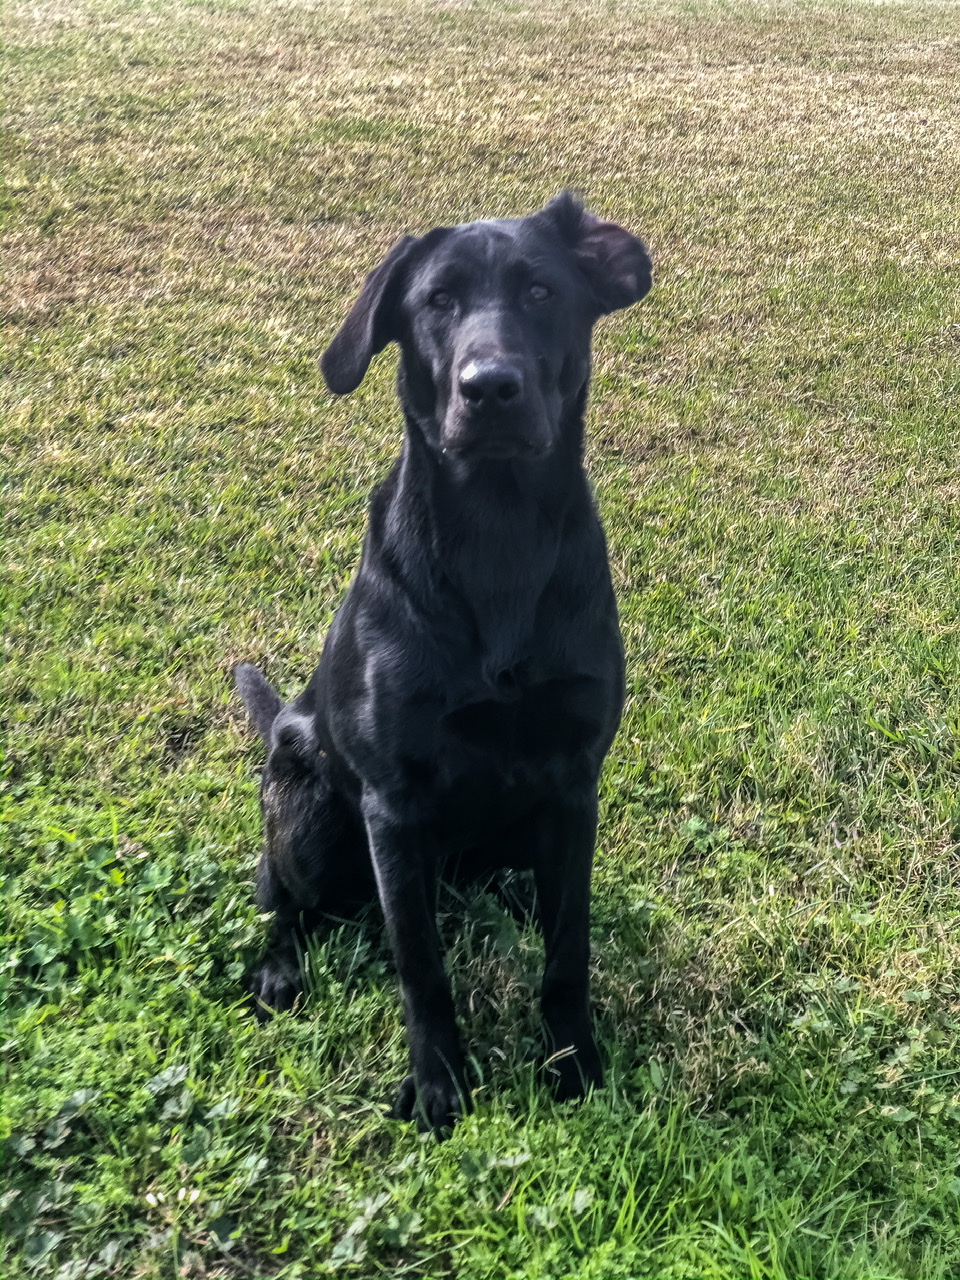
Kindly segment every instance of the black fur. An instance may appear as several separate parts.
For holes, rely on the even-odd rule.
[[[260,904],[276,914],[271,944],[252,984],[261,1009],[290,1008],[301,985],[296,951],[321,914],[379,893],[402,988],[412,1065],[393,1112],[440,1133],[469,1103],[461,1045],[435,921],[436,876],[451,859],[470,874],[508,867],[532,870],[547,952],[541,1002],[551,1051],[570,1050],[555,1061],[557,1094],[572,1098],[603,1079],[588,1004],[589,899],[600,767],[619,722],[624,694],[623,653],[603,534],[582,465],[583,414],[589,380],[591,327],[601,314],[638,302],[650,287],[650,260],[641,242],[616,225],[600,221],[566,192],[529,218],[471,223],[401,240],[370,276],[321,363],[331,390],[345,394],[359,385],[373,356],[392,340],[400,346],[399,394],[407,426],[401,455],[373,499],[360,569],[330,629],[318,669],[303,694],[286,708],[257,669],[245,664],[236,671],[238,689],[269,749],[261,789],[267,841],[259,875]]]

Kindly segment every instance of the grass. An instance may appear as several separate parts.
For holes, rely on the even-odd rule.
[[[492,3],[44,0],[6,6],[4,498],[7,515],[4,716],[4,1271],[12,1276],[960,1277],[960,395],[960,8],[950,4],[601,0]],[[441,1146],[382,1116],[405,1055],[394,980],[376,919],[345,926],[312,952],[306,1011],[258,1028],[239,1001],[241,974],[265,936],[248,888],[259,841],[255,741],[228,683],[236,659],[263,660],[288,694],[306,678],[357,559],[368,493],[399,444],[390,355],[347,402],[324,392],[316,361],[364,273],[398,234],[450,220],[531,210],[566,183],[649,240],[658,282],[644,306],[599,326],[589,460],[611,547],[630,666],[630,704],[604,776],[594,932],[594,996],[610,1084],[579,1109],[552,1104],[533,1067],[540,944],[483,898],[443,905],[456,989],[478,1076],[477,1111]]]

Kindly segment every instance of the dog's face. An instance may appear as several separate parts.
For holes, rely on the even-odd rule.
[[[651,286],[650,260],[642,243],[617,225],[599,220],[565,192],[535,215],[521,219],[475,222],[402,240],[367,280],[362,293],[322,359],[323,370],[332,391],[345,394],[360,384],[372,356],[393,340],[401,346],[400,396],[428,443],[439,454],[465,459],[538,459],[552,452],[568,413],[581,409],[590,373],[590,333],[598,316],[641,300]]]

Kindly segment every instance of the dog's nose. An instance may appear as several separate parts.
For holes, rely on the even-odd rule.
[[[464,366],[459,377],[459,389],[465,401],[474,409],[498,408],[507,406],[519,399],[523,392],[522,376],[519,369],[504,362],[490,360],[486,361],[471,361]]]

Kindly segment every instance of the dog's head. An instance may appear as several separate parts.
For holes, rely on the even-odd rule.
[[[568,414],[581,410],[589,378],[591,329],[599,316],[638,303],[651,287],[651,265],[645,246],[628,231],[587,211],[566,191],[529,218],[468,223],[401,240],[367,279],[361,294],[322,359],[322,369],[331,391],[346,395],[359,385],[373,356],[394,340],[401,346],[400,388],[405,407],[434,451],[463,458],[540,458],[552,452]]]

